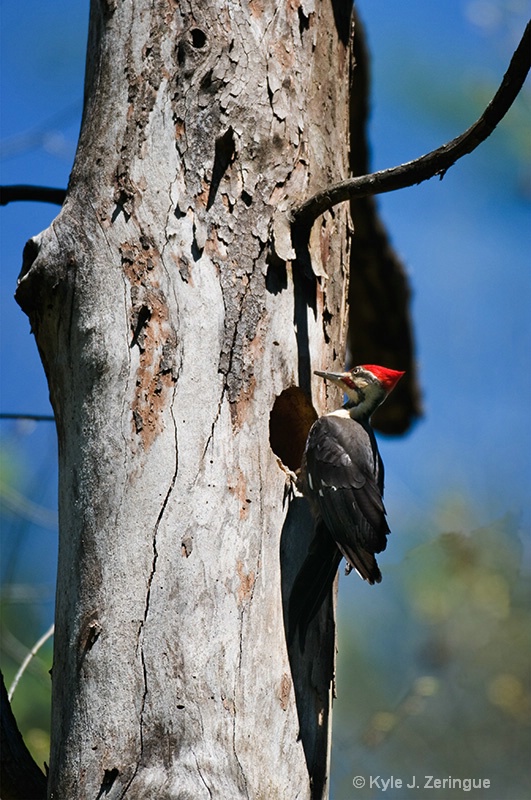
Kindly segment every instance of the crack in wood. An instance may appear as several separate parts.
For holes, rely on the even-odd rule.
[[[141,704],[139,720],[140,754],[132,777],[122,795],[123,798],[135,777],[138,771],[144,747],[144,720],[145,710],[148,692],[148,674],[145,657],[143,642],[143,634],[149,612],[153,580],[156,572],[158,558],[157,539],[159,527],[163,517],[176,482],[178,470],[178,449],[177,430],[174,419],[175,447],[175,453],[176,461],[174,470],[170,484],[167,491],[154,527],[152,542],[153,554],[152,563],[147,585],[146,596],[146,600],[143,619],[140,623],[137,634],[137,641],[140,651],[140,657],[142,666],[144,689]]]

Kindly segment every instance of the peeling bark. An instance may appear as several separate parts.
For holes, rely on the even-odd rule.
[[[340,3],[192,3],[92,0],[84,119],[66,201],[54,223],[27,245],[17,298],[29,315],[46,371],[58,429],[60,474],[60,536],[53,685],[53,735],[49,783],[50,798],[319,798],[327,796],[334,648],[333,608],[328,603],[309,632],[305,653],[287,651],[283,609],[313,529],[305,501],[292,497],[287,469],[298,467],[306,432],[326,401],[324,385],[312,376],[312,368],[340,366],[345,342],[349,219],[346,208],[326,214],[313,228],[309,242],[273,247],[275,223],[297,199],[348,172],[350,18]]]

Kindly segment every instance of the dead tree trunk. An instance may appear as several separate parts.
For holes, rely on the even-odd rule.
[[[48,378],[58,428],[60,475],[60,541],[53,678],[53,735],[48,795],[55,798],[306,798],[326,796],[334,650],[333,619],[327,608],[317,621],[304,654],[287,652],[283,607],[312,530],[303,501],[290,501],[285,466],[298,467],[308,426],[324,405],[324,386],[310,377],[312,368],[340,366],[345,340],[348,209],[340,208],[316,223],[309,242],[290,243],[283,215],[291,203],[348,174],[349,13],[338,14],[335,2],[255,3],[92,0],[84,120],[66,202],[52,226],[28,243],[17,298],[30,317]]]

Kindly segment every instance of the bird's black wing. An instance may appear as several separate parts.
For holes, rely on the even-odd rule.
[[[383,470],[372,430],[369,426],[346,417],[330,415],[318,419],[310,432],[305,456],[306,482],[310,497],[339,549],[352,567],[356,569],[362,577],[371,583],[380,581],[382,577],[373,554],[385,549],[389,530],[382,498],[383,490]]]

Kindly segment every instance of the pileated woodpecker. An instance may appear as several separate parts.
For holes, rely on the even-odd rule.
[[[302,649],[305,641],[307,627],[331,589],[342,556],[347,560],[347,574],[354,568],[362,578],[373,584],[381,581],[381,574],[374,554],[385,550],[389,531],[383,502],[384,470],[369,417],[391,392],[404,373],[375,365],[362,365],[343,373],[319,372],[314,373],[335,383],[345,391],[347,399],[342,407],[319,418],[310,429],[303,458],[299,486],[310,502],[316,522],[315,535],[306,558],[294,583],[289,605],[289,638],[290,642],[298,625]]]

